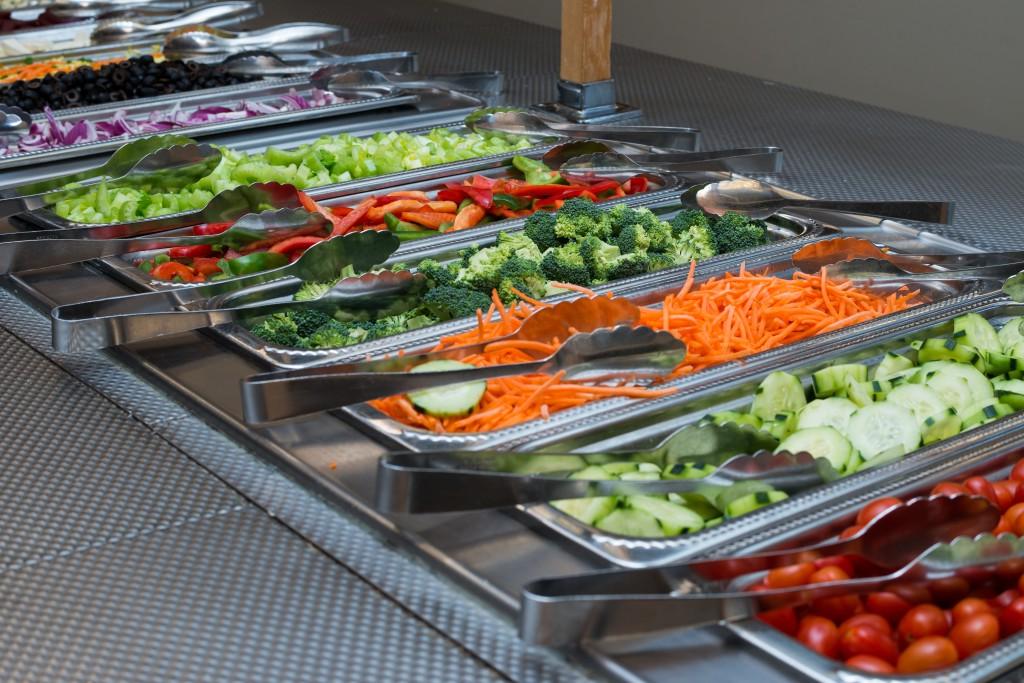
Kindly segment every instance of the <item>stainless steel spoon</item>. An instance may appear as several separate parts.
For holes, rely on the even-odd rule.
[[[32,122],[32,118],[26,111],[19,107],[10,105],[0,105],[0,113],[4,114],[0,122],[0,136],[11,136],[16,137],[28,132]]]
[[[739,212],[754,219],[765,219],[784,209],[794,209],[801,208],[856,213],[898,219],[947,224],[953,220],[953,206],[952,202],[924,201],[875,201],[796,199],[787,197],[768,184],[752,179],[732,179],[695,187],[683,194],[682,200],[685,205],[698,207],[709,213],[721,215],[729,211]]]
[[[536,361],[449,371],[413,372],[350,372],[330,366],[258,374],[242,381],[243,410],[246,422],[259,423],[297,417],[400,393],[488,379],[525,374],[552,374],[564,370],[566,379],[599,378],[627,375],[659,376],[670,372],[685,359],[685,344],[667,332],[658,332],[646,327],[619,327],[572,335],[550,356]]]

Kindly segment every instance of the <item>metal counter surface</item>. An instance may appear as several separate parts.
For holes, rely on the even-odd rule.
[[[555,654],[521,646],[508,615],[519,585],[532,578],[601,566],[510,514],[481,513],[403,522],[404,535],[363,505],[379,446],[333,417],[247,434],[231,427],[239,413],[238,378],[258,368],[199,332],[107,353],[68,355],[50,352],[47,320],[5,291],[0,294],[0,352],[4,357],[0,423],[5,467],[0,472],[0,633],[8,646],[0,650],[0,679],[23,681],[160,680],[319,681],[575,680],[589,674]],[[982,247],[1014,247],[1024,206],[1024,145],[844,100],[625,48],[614,49],[620,98],[643,107],[649,122],[693,125],[705,131],[705,148],[775,144],[786,149],[786,172],[774,180],[811,195],[857,198],[950,198],[957,201],[957,224],[942,233]],[[266,0],[262,23],[314,19],[345,24],[355,37],[342,51],[418,50],[424,71],[504,69],[512,103],[553,99],[559,41],[554,31],[441,3],[394,0],[384,3],[308,3],[297,12],[280,0]],[[755,676],[763,683],[798,679],[792,670],[777,668],[713,628],[652,642],[649,651],[606,659],[604,673],[638,681],[735,680]],[[23,279],[43,294],[36,306],[121,292],[123,287],[84,265],[39,271]],[[339,472],[348,502],[339,502],[339,490],[310,490],[304,474],[312,471]]]

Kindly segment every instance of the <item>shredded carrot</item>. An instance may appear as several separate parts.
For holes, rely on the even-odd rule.
[[[738,272],[696,283],[693,263],[680,291],[667,295],[658,307],[642,307],[638,324],[672,333],[687,344],[687,359],[671,375],[677,377],[905,309],[915,304],[916,292],[905,290],[882,296],[855,287],[852,283],[833,281],[824,276],[798,273],[788,278],[752,273],[742,265]],[[546,419],[555,412],[614,397],[648,399],[671,394],[675,389],[640,386],[628,382],[594,385],[565,381],[561,373],[555,376],[529,375],[488,380],[488,388],[476,410],[466,417],[438,419],[418,412],[403,394],[373,401],[373,405],[386,414],[410,426],[437,432],[483,432],[511,426],[532,419]],[[491,311],[478,315],[476,328],[442,339],[436,348],[441,349],[495,339],[482,351],[463,360],[476,366],[487,366],[532,361],[553,351],[561,341],[554,338],[549,344],[536,341],[498,340],[515,331],[532,312],[549,304],[528,299],[507,308],[493,292]],[[592,290],[565,283],[556,286],[594,297]]]

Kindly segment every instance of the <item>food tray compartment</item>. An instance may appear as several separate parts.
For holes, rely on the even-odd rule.
[[[520,450],[588,453],[650,448],[681,427],[698,422],[710,412],[746,409],[763,377],[772,371],[782,370],[798,375],[807,386],[811,372],[835,363],[857,362],[873,364],[888,351],[904,351],[912,340],[951,334],[954,317],[974,311],[994,321],[1024,314],[1024,305],[1011,303],[999,292],[966,294],[955,299],[921,307],[887,319],[881,319],[754,356],[735,372],[709,370],[676,381],[682,391],[672,396],[640,402],[618,411],[578,417],[577,424],[558,435],[551,431]],[[1024,426],[1024,413],[1019,412],[921,448],[897,460],[794,494],[788,499],[693,534],[661,539],[625,538],[589,527],[547,505],[530,506],[527,511],[547,526],[614,563],[624,566],[653,566],[711,554],[719,556],[749,550],[755,540],[777,542],[784,528],[798,529],[845,504],[883,495],[884,487],[906,480],[910,472],[933,470],[985,440],[1004,437]]]
[[[970,476],[978,475],[1002,479],[1024,455],[1024,414],[1004,418],[1005,423],[996,435],[977,439],[973,445],[949,451],[942,459],[905,468],[899,473],[860,493],[807,510],[800,517],[744,539],[729,547],[730,554],[810,543],[833,536],[852,521],[861,507],[875,498],[893,496],[904,499],[928,494],[935,485],[943,481],[962,481]],[[840,662],[823,657],[807,649],[797,641],[757,620],[750,619],[731,623],[726,626],[752,645],[792,666],[816,681],[859,681],[868,679],[876,681],[955,681],[969,683],[993,680],[997,676],[1024,665],[1024,632],[1007,638],[948,669],[913,677],[870,675],[845,667]]]

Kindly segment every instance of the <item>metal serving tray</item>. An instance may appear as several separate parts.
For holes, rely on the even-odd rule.
[[[86,59],[98,61],[123,57],[154,55],[162,51],[162,41],[160,37],[148,36],[132,44],[112,44],[93,45],[73,49],[55,50],[27,55],[0,57],[0,67],[4,67],[25,64],[27,59],[36,62],[59,58],[64,58],[69,60],[80,59]]]
[[[309,96],[314,89],[306,76],[286,79],[277,79],[158,97],[60,111],[53,117],[62,122],[84,120],[95,121],[107,119],[119,111],[124,111],[127,118],[145,118],[151,113],[177,106],[185,111],[206,106],[221,105],[226,101],[236,102],[244,99],[259,103],[269,103],[294,90],[298,95]],[[420,112],[457,104],[410,94],[403,95],[359,98],[314,108],[267,114],[227,121],[206,123],[175,129],[176,132],[196,138],[234,131],[273,125],[283,125],[315,119],[343,116],[361,112],[410,105],[415,105]],[[152,134],[127,136],[105,141],[79,143],[43,150],[0,156],[0,171],[23,166],[59,162],[81,157],[109,153],[131,140],[147,137]],[[33,115],[35,121],[47,120],[44,114]]]
[[[705,371],[676,382],[682,391],[674,395],[633,404],[582,419],[559,437],[549,431],[545,438],[537,439],[526,450],[591,452],[650,447],[678,428],[697,422],[709,413],[747,408],[760,381],[771,371],[784,370],[797,375],[808,385],[811,372],[834,363],[879,361],[886,351],[906,350],[911,340],[951,334],[953,317],[972,311],[997,319],[1024,314],[1024,305],[1010,303],[1001,292],[969,293],[932,304],[751,357],[744,368],[731,372]],[[908,472],[939,467],[948,457],[958,457],[989,436],[1010,434],[1024,425],[1024,413],[1019,413],[919,449],[897,461],[861,472],[831,483],[798,492],[786,500],[697,533],[665,539],[626,538],[592,528],[547,505],[529,506],[528,512],[544,524],[612,562],[625,566],[650,566],[682,561],[696,556],[734,554],[758,539],[775,542],[784,528],[800,528],[807,521],[831,514],[839,500],[845,505],[881,494],[882,486],[906,479]]]
[[[443,164],[378,176],[356,179],[350,181],[306,189],[305,193],[317,200],[345,193],[371,192],[419,181],[444,178],[462,173],[481,172],[508,164],[513,156],[542,154],[563,139],[556,139],[517,151]],[[353,130],[324,120],[312,129],[305,127],[295,130],[280,126],[267,131],[266,135],[238,144],[232,144],[230,149],[249,153],[260,152],[271,146],[279,146],[287,149],[311,142],[322,136],[347,132],[359,137],[365,137],[378,132],[406,132],[414,134],[425,133],[436,128],[446,128],[458,133],[469,133],[468,129],[460,122],[426,127],[419,121],[385,127],[361,127]],[[79,226],[83,224],[67,221],[46,208],[17,216],[23,223],[47,229],[60,229]],[[42,174],[19,177],[18,182],[41,180],[55,174],[52,168]],[[462,118],[471,108],[442,112],[445,119]]]

